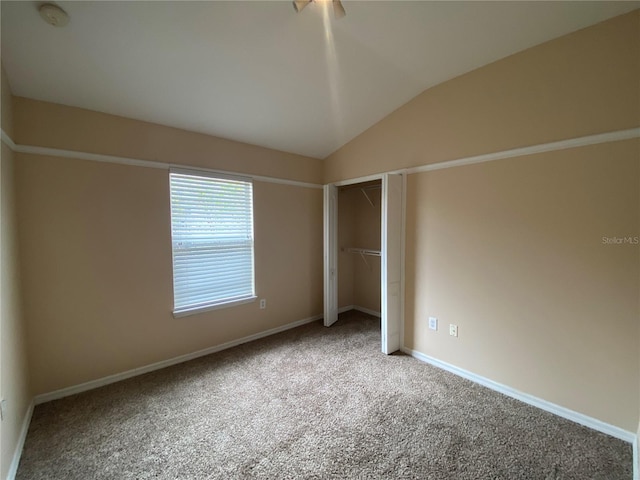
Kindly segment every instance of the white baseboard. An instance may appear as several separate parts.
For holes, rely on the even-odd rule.
[[[355,305],[354,304],[353,309],[379,318],[381,318],[381,312],[379,312],[369,309]]]
[[[16,475],[26,439],[30,423],[34,408],[34,401],[32,401],[29,406],[24,416],[20,432],[9,469],[7,475],[6,480],[14,480]]]
[[[245,337],[201,350],[162,361],[116,374],[111,375],[77,385],[38,395],[34,399],[35,406],[37,405],[100,387],[123,380],[201,357],[275,334],[309,323],[322,319],[324,315],[318,315],[300,320],[278,327]]]
[[[340,314],[354,309],[354,305],[348,305],[346,306],[345,306],[338,308],[337,313]]]
[[[338,314],[339,314],[352,310],[356,310],[376,317],[381,318],[381,312],[379,312],[369,309],[355,305],[346,305],[348,306],[341,307],[337,310]]]
[[[509,387],[437,359],[408,348],[404,347],[401,350],[419,360],[455,374],[503,394],[564,418],[622,440],[631,443],[637,440],[637,435],[634,433],[585,415]]]

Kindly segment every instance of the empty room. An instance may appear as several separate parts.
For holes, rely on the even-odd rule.
[[[563,479],[640,480],[640,1],[469,2],[317,0],[275,1],[0,1],[1,38],[0,405],[0,480],[85,479]]]

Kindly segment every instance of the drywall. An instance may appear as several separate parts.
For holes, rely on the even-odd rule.
[[[0,208],[0,330],[0,397],[6,400],[5,414],[0,426],[0,478],[5,479],[9,471],[14,454],[19,444],[22,427],[31,402],[27,365],[26,331],[21,311],[20,281],[18,254],[16,206],[15,162],[13,153],[3,142],[1,146],[0,159]],[[2,128],[10,131],[11,108],[6,78],[2,70]]]
[[[354,220],[355,228],[354,246],[361,248],[380,250],[381,246],[381,188],[365,190],[373,205],[371,205],[362,192],[356,188],[357,194],[355,198],[355,216]],[[381,312],[381,256],[365,256],[365,260],[358,255],[354,255],[354,304],[375,312]],[[376,185],[380,186],[379,180]]]
[[[380,312],[380,289],[381,282],[380,257],[372,256],[366,256],[364,260],[359,254],[349,252],[349,248],[362,248],[376,250],[380,250],[381,238],[381,216],[380,189],[366,191],[374,205],[371,205],[363,193],[360,187],[354,185],[339,189],[338,199],[338,242],[339,246],[338,269],[338,308],[354,305],[375,312]]]
[[[640,249],[637,243],[639,205],[640,141],[630,140],[412,175],[408,178],[406,269],[406,346],[516,389],[633,432],[637,429],[639,396],[638,301]],[[436,332],[428,330],[427,316],[439,317],[440,329]],[[459,338],[449,337],[447,327],[450,322],[459,326]]]
[[[215,137],[126,118],[87,110],[18,97],[14,97],[14,123],[15,133],[14,142],[18,144],[109,155],[207,168],[274,177],[318,184],[322,184],[322,160],[315,159]]]
[[[518,53],[427,90],[367,130],[327,158],[324,173],[326,183],[407,167],[417,166],[576,137],[636,127],[640,126],[640,34],[640,9],[630,13]]]
[[[638,428],[640,365],[638,312],[639,246],[602,244],[602,236],[618,237],[639,235],[639,153],[636,139],[412,175],[408,175],[405,319],[405,346],[500,383],[633,432]],[[624,15],[517,54],[427,90],[327,158],[324,179],[329,182],[537,144],[640,126],[640,10]],[[440,331],[428,331],[427,319],[430,314],[440,318]],[[458,323],[461,333],[457,340],[447,335],[447,324]]]
[[[354,255],[348,252],[348,248],[355,247],[355,197],[359,192],[352,189],[339,189],[338,194],[338,307],[342,308],[354,305]]]
[[[24,310],[29,329],[29,355],[34,393],[41,394],[220,344],[316,315],[322,311],[322,190],[258,182],[254,183],[255,268],[257,296],[267,299],[267,308],[261,311],[257,302],[176,319],[172,315],[172,274],[168,172],[163,170],[16,153],[18,178],[21,253],[24,290],[29,298]]]

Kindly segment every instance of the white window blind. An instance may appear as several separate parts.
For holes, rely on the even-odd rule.
[[[171,211],[174,287],[174,315],[178,316],[227,304],[249,300],[255,297],[254,282],[254,256],[252,183],[250,179],[214,176],[207,173],[176,170],[171,170],[170,177]]]

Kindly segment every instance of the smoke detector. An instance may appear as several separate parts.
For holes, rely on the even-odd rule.
[[[69,18],[66,12],[56,5],[48,3],[45,3],[38,8],[41,17],[48,23],[56,27],[62,27],[68,23]]]

